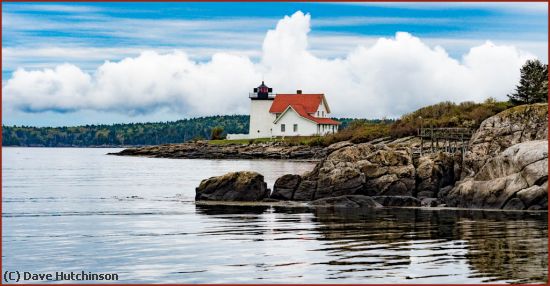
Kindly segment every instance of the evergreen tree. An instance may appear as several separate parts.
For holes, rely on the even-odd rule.
[[[510,102],[515,105],[536,103],[539,102],[547,102],[548,96],[548,65],[542,63],[538,60],[528,60],[521,69],[521,77],[520,82],[514,93],[508,95]]]

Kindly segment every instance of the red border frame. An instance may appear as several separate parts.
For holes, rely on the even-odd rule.
[[[402,0],[393,0],[389,1],[377,0],[369,0],[365,1],[361,0],[336,1],[326,0],[312,0],[290,1],[278,0],[274,1],[264,0],[243,0],[239,1],[223,0],[197,0],[193,1],[179,0],[162,0],[158,1],[144,0],[121,0],[117,1],[105,0],[77,0],[72,2],[76,3],[97,2],[158,2],[247,2],[327,2],[386,2],[435,3],[439,2],[446,3],[520,3],[549,3],[549,1],[541,0],[530,0],[526,1],[508,0],[495,1],[495,0],[484,1],[474,0],[452,1],[445,0],[441,1],[433,0],[422,0],[418,1]],[[244,284],[183,284],[171,283],[169,284],[154,284],[157,285],[203,285],[207,286],[224,285],[230,286],[253,285],[293,286],[298,286],[303,285],[307,286],[320,285],[337,285],[341,286],[356,285],[366,285],[364,284],[284,284],[260,284],[256,283]],[[502,284],[367,284],[372,286],[397,285],[424,285],[428,286],[437,285],[457,286],[466,285],[504,285]],[[42,0],[27,1],[25,0],[0,0],[0,4],[7,3],[38,2],[55,3],[64,1]],[[131,285],[133,286],[148,285],[152,284],[135,284],[113,283],[94,283],[105,285]],[[92,285],[90,284],[66,283],[56,284],[57,285]],[[2,197],[2,190],[0,190],[0,211],[2,211],[3,200]],[[515,284],[518,285],[550,285],[550,281],[546,284]],[[3,256],[3,247],[0,241],[0,256]],[[3,123],[2,110],[0,109],[0,123]],[[550,274],[550,255],[548,258],[548,271]],[[3,5],[0,5],[0,21],[2,18],[2,9]],[[550,229],[550,212],[548,212],[548,226]],[[0,185],[2,182],[2,171],[0,168]],[[550,252],[550,236],[548,242],[548,252]],[[0,228],[0,236],[3,237],[3,228]],[[2,150],[0,147],[0,161],[2,158]],[[550,51],[547,49],[548,56],[550,59]],[[550,37],[550,31],[549,29],[547,41]],[[1,101],[3,89],[0,93],[0,99]],[[2,226],[3,216],[0,222],[0,227]],[[2,269],[2,261],[0,261],[0,269]],[[16,285],[32,285],[23,283]],[[0,38],[2,35],[2,29],[0,29]],[[0,49],[0,57],[3,55]],[[550,26],[550,21],[547,22],[548,26]],[[2,138],[2,134],[0,134],[0,141]],[[0,61],[0,68],[3,66]],[[0,101],[0,108],[3,103]],[[550,121],[550,114],[547,119]],[[0,285],[5,284],[1,281]],[[550,166],[548,171],[550,174]],[[3,124],[0,129],[2,129]]]

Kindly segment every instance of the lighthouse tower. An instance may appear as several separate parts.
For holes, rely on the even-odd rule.
[[[275,115],[269,112],[270,108],[275,97],[272,92],[272,89],[265,85],[263,81],[262,81],[261,85],[253,89],[253,92],[248,95],[251,100],[249,134],[249,138],[268,138],[272,136],[272,127],[275,119]]]

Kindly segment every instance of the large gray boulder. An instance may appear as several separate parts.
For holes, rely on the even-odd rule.
[[[399,196],[412,196],[415,188],[415,176],[416,172],[413,164],[411,148],[405,144],[396,144],[392,145],[379,145],[375,146],[376,150],[371,153],[363,160],[358,162],[358,166],[363,174],[365,175],[366,181],[363,188],[364,193],[370,195]]]
[[[548,140],[548,104],[533,104],[519,106],[506,110],[483,121],[470,140],[463,164],[461,179],[474,176],[485,164],[491,158],[498,155],[506,149],[514,145],[522,142],[538,140]]]
[[[362,188],[366,178],[364,176],[353,163],[340,161],[335,164],[329,160],[321,169],[317,181],[317,187],[315,197],[315,199],[332,196],[350,195],[357,194]]]
[[[263,175],[255,172],[245,171],[228,173],[222,176],[213,177],[201,181],[200,185],[196,189],[196,193],[195,200],[234,201],[260,201],[269,196],[270,191],[264,181]]]
[[[472,176],[466,178],[458,183],[444,198],[447,204],[451,206],[477,208],[520,209],[539,209],[547,207],[548,155],[548,140],[537,140],[516,144],[506,149],[500,154],[487,160],[485,164]]]
[[[314,199],[317,183],[316,181],[310,180],[305,180],[303,179],[298,186],[298,187],[295,192],[293,198],[293,200],[298,201],[310,201]]]
[[[440,191],[438,197],[450,206],[473,208],[524,209],[536,210],[547,208],[548,152],[548,104],[533,104],[518,106],[504,111],[485,120],[471,138],[461,169],[461,179],[451,190]]]
[[[344,142],[331,147],[330,153],[324,160],[320,161],[312,171],[302,177],[302,180],[294,193],[293,199],[301,201],[314,200],[321,198],[361,194],[365,181],[365,177],[359,169],[357,161],[367,156],[372,149],[372,145],[368,144],[362,144],[354,145],[348,142]]]
[[[295,192],[299,185],[302,179],[300,175],[286,174],[276,180],[273,191],[270,197],[274,199],[281,200],[292,200]]]

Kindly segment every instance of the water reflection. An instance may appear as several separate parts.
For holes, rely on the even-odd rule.
[[[445,282],[449,283],[476,282],[540,283],[547,281],[547,213],[491,212],[460,210],[390,209],[362,210],[335,210],[323,209],[309,210],[302,208],[230,206],[196,206],[197,213],[233,221],[245,218],[250,223],[242,224],[229,224],[222,230],[234,234],[249,234],[252,228],[256,235],[265,237],[274,232],[287,232],[287,239],[312,239],[318,241],[317,247],[307,250],[325,254],[322,259],[308,262],[321,270],[319,279],[345,279],[358,282],[371,281],[412,283]],[[278,221],[270,226],[264,220],[286,217],[284,226]]]
[[[431,211],[411,210],[342,211],[336,212],[285,207],[197,206],[194,201],[195,189],[202,179],[238,170],[261,170],[270,186],[281,175],[311,168],[311,164],[292,162],[245,160],[181,160],[104,156],[116,150],[61,148],[3,148],[2,214],[3,246],[2,269],[46,273],[58,271],[120,273],[119,283],[414,283],[546,282],[547,277],[547,214],[526,215],[519,213]]]
[[[211,215],[231,215],[235,214],[254,215],[260,215],[270,208],[270,206],[249,206],[227,205],[223,206],[215,205],[196,205],[196,213],[200,214]],[[239,219],[239,217],[232,216],[228,216],[227,219],[232,219],[234,218]]]

